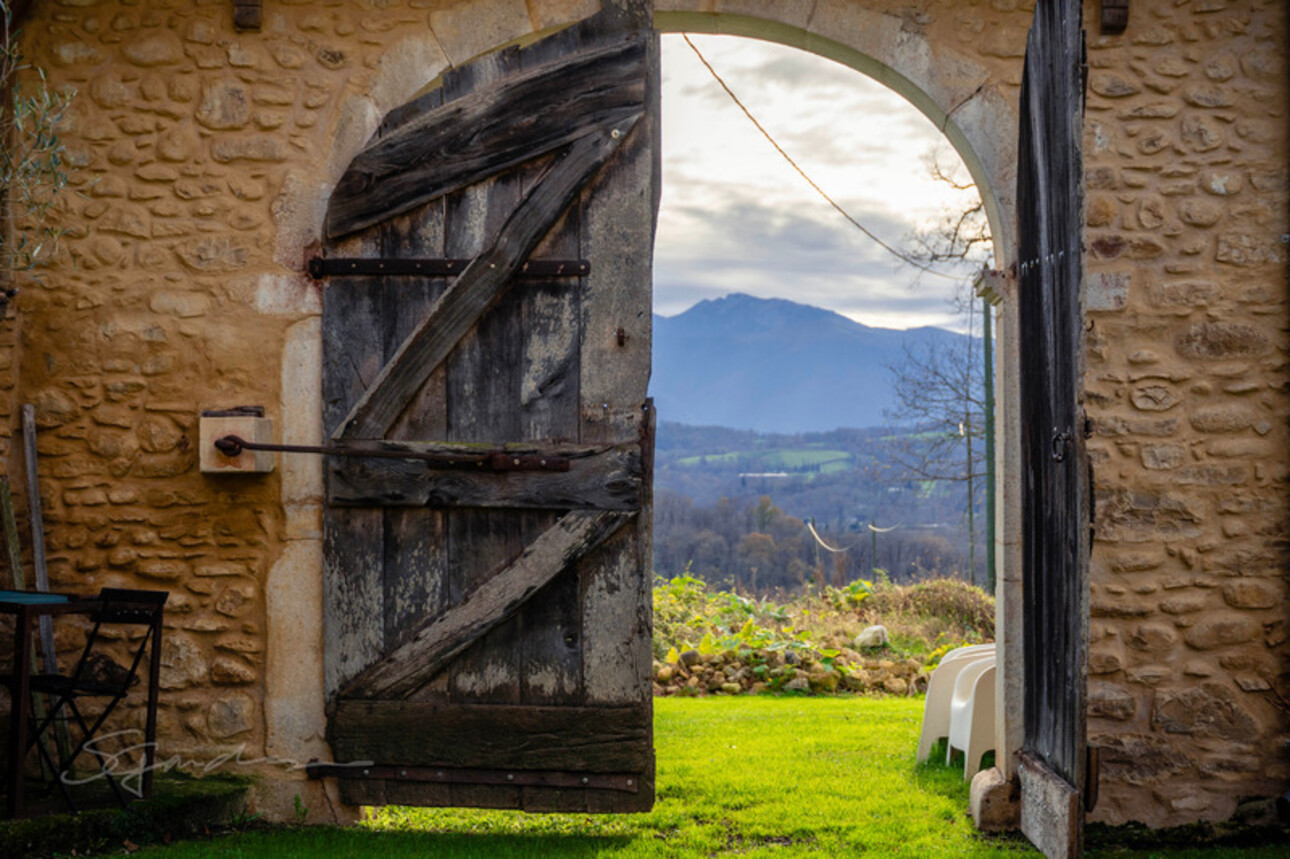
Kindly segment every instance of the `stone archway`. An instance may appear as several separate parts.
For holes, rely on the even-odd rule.
[[[914,13],[886,0],[822,0],[813,4],[783,4],[741,0],[659,0],[654,18],[658,30],[720,33],[774,41],[832,59],[880,81],[907,99],[937,125],[962,157],[982,193],[995,241],[997,267],[1004,270],[1015,258],[1016,107],[1029,11]],[[508,44],[525,44],[594,13],[593,4],[530,3],[528,11],[491,0],[475,0],[430,15],[431,29],[402,37],[385,48],[371,75],[353,80],[330,127],[331,148],[321,168],[288,175],[279,200],[275,259],[296,269],[319,235],[330,189],[388,112],[435,85],[442,72]],[[321,692],[292,681],[302,664],[320,663],[321,631],[304,635],[274,634],[269,651],[269,678],[282,678],[284,687],[268,691],[265,711],[270,735],[279,738],[281,748],[317,748],[317,727],[323,721]],[[305,319],[289,330],[284,361],[283,413],[297,415],[298,433],[285,442],[319,443],[322,407],[313,369],[320,365],[321,345],[318,319]],[[322,594],[314,578],[321,559],[321,540],[302,540],[274,567],[268,592],[270,614],[294,619],[284,625],[299,631],[304,613],[321,615]],[[993,285],[1000,307],[998,463],[1017,462],[1019,439],[1015,294],[1003,276]],[[1020,629],[1020,561],[1019,486],[1012,469],[1000,469],[1000,525],[994,537],[999,546],[999,630]],[[1020,640],[1002,635],[998,712],[1004,713],[997,744],[999,766],[1009,778],[1020,743],[1019,676]],[[309,505],[322,495],[322,471],[312,462],[284,470],[283,505]]]

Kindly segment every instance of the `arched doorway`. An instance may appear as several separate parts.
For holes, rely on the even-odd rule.
[[[892,17],[855,4],[842,19],[815,15],[799,21],[794,10],[785,10],[783,21],[735,14],[717,15],[684,10],[661,12],[654,19],[658,29],[725,32],[785,42],[840,61],[889,84],[930,116],[956,147],[982,190],[995,235],[999,267],[1034,261],[1017,258],[1015,201],[1010,191],[1016,168],[1016,116],[1002,87],[992,83],[988,63],[933,41],[926,33],[926,22],[903,25]],[[1016,338],[1020,320],[1016,293],[1004,285],[1002,320],[1006,347],[1002,357],[1000,460],[1011,465],[1014,478],[1004,481],[1002,526],[997,538],[1003,548],[1002,613],[1005,618],[1022,613],[1015,597],[1020,593],[1023,562],[1023,493],[1037,491],[1034,485],[1023,486],[1019,465],[1023,460],[1019,345]],[[1003,663],[1005,681],[1000,684],[1004,718],[998,744],[1002,769],[1010,775],[1016,753],[1022,746],[1020,638],[1006,633],[1018,624],[1004,624]],[[416,92],[440,71],[422,68],[410,80],[398,81],[396,71],[377,81],[372,91],[398,103],[391,94]],[[649,344],[622,323],[608,327],[613,336],[606,355],[634,340],[637,347]],[[345,167],[364,134],[355,133],[339,140],[333,163]],[[365,113],[361,104],[349,114],[370,129],[383,112],[377,99]],[[378,648],[343,656],[361,667],[390,658]],[[639,10],[613,15],[619,24],[640,30],[649,25]],[[398,648],[420,636],[420,626],[393,629],[393,640]],[[652,206],[655,193],[646,181],[634,196],[637,205]],[[374,630],[350,630],[360,649],[372,645]],[[1072,430],[1053,427],[1054,443],[1070,444]],[[421,395],[424,378],[415,385],[404,404]],[[606,393],[602,405],[612,413],[615,397]],[[626,305],[613,309],[612,318],[621,321]],[[556,523],[546,523],[533,534],[546,534]],[[409,118],[394,110],[394,125]],[[560,30],[560,22],[551,22],[544,32]],[[597,328],[586,331],[589,337],[605,334]],[[1054,447],[1053,461],[1066,461],[1065,450],[1060,460]],[[333,611],[339,629],[346,623]],[[424,302],[431,305],[438,300],[428,294]],[[361,405],[361,392],[349,408]],[[398,313],[389,322],[397,328]],[[428,688],[429,678],[416,691]],[[329,536],[329,552],[336,545]],[[384,377],[378,368],[373,378]],[[336,414],[347,423],[350,416]],[[357,533],[364,528],[346,526]]]

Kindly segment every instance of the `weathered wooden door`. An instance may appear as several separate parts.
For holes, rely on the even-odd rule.
[[[328,247],[314,271],[324,277],[324,415],[329,444],[325,522],[326,677],[329,739],[337,766],[315,768],[315,774],[338,776],[344,801],[580,811],[647,811],[653,800],[650,661],[649,502],[653,420],[646,394],[650,363],[651,258],[658,183],[656,160],[657,48],[648,22],[604,15],[534,43],[485,56],[444,76],[441,86],[391,114],[336,187],[327,216]]]
[[[1085,771],[1085,720],[1088,518],[1085,456],[1079,406],[1081,321],[1079,295],[1082,272],[1082,149],[1083,83],[1081,5],[1077,0],[1039,0],[1028,40],[1021,98],[1018,179],[1024,558],[1024,741],[1021,766],[1023,832],[1050,856],[1079,853]]]

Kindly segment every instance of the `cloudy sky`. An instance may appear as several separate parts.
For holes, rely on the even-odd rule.
[[[848,223],[803,181],[752,125],[677,34],[663,36],[663,142],[664,184],[655,257],[655,310],[664,316],[679,313],[698,301],[735,292],[788,299],[833,309],[867,325],[901,328],[930,324],[954,327],[947,301],[952,282],[923,274],[897,260]],[[893,247],[906,247],[912,230],[963,206],[948,187],[928,176],[927,155],[939,147],[942,164],[959,164],[957,155],[930,121],[898,95],[854,70],[796,49],[737,37],[692,35],[693,42],[742,101],[801,167],[851,215]]]

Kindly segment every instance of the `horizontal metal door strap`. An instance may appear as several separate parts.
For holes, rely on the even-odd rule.
[[[458,275],[474,261],[467,258],[331,258],[315,257],[309,260],[308,269],[311,278],[319,279],[329,276],[401,276],[446,277]],[[582,259],[529,260],[518,267],[515,276],[530,278],[558,278],[587,276],[590,272],[590,262]]]
[[[566,472],[570,470],[569,457],[535,454],[514,454],[503,451],[491,451],[478,454],[449,454],[445,453],[348,447],[338,445],[320,446],[294,445],[251,442],[231,433],[215,440],[214,445],[225,456],[236,457],[245,450],[355,457],[424,461],[432,469],[459,469],[495,472],[518,471],[537,471]]]
[[[631,773],[605,773],[517,770],[490,770],[441,767],[381,765],[364,762],[355,764],[330,764],[311,761],[304,767],[310,779],[333,777],[349,779],[372,779],[453,784],[537,786],[567,788],[588,788],[636,793],[639,789],[639,776]]]

